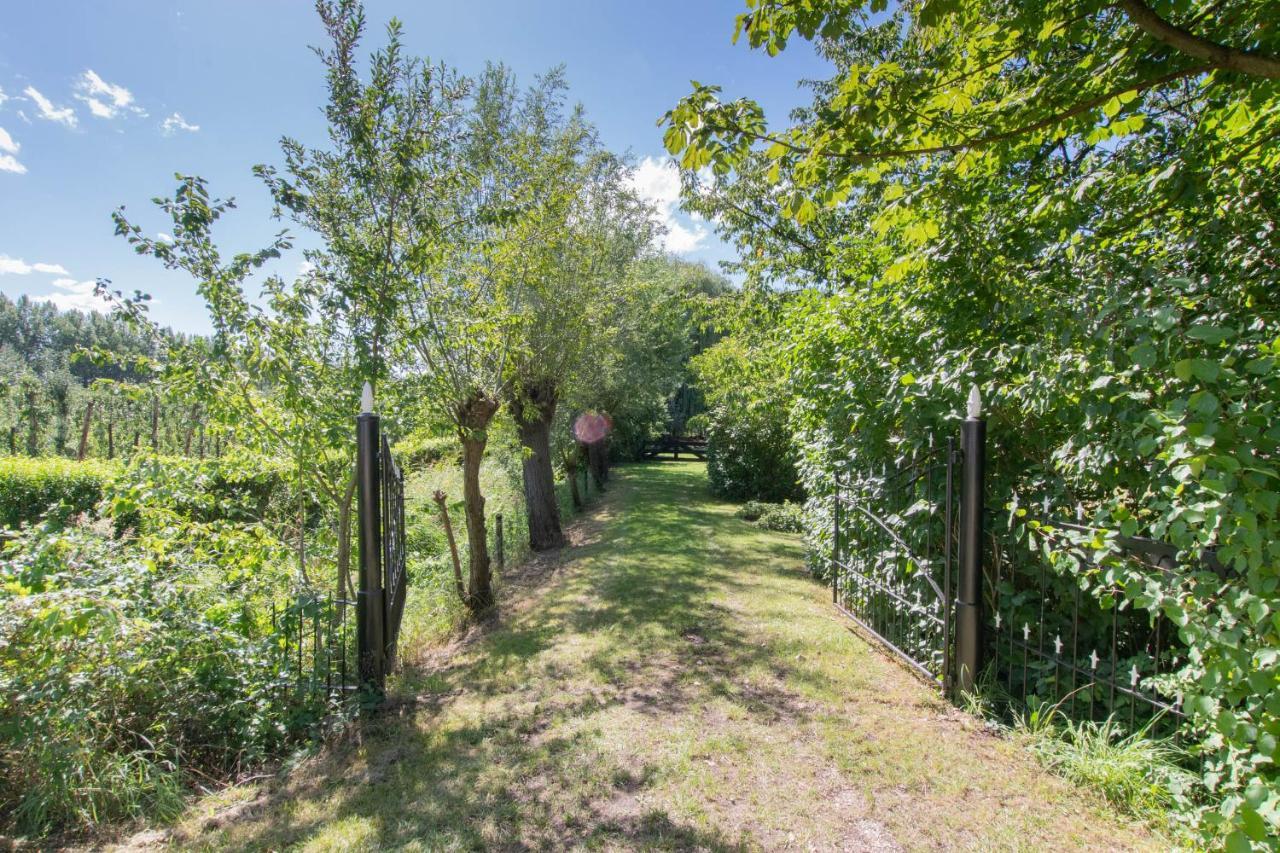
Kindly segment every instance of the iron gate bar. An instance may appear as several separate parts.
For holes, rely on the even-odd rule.
[[[877,516],[866,509],[855,500],[850,500],[851,506],[859,511],[879,527],[899,545],[918,566],[932,568],[931,562],[926,558],[920,558],[904,540]],[[941,600],[943,594],[942,590],[927,572],[921,572],[919,576],[925,578]]]
[[[856,614],[837,602],[835,606],[839,611],[863,629],[871,634],[927,680],[931,682],[937,682],[940,677],[916,660],[865,622]]]

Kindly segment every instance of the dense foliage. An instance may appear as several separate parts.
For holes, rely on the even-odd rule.
[[[1275,842],[1280,815],[1276,754],[1280,725],[1280,567],[1275,408],[1280,307],[1276,303],[1280,32],[1272,4],[1251,0],[1094,3],[924,0],[895,7],[845,0],[799,4],[758,0],[738,19],[738,32],[772,54],[797,37],[812,39],[834,74],[812,85],[814,104],[774,127],[750,99],[722,100],[718,87],[700,85],[667,116],[667,146],[684,164],[688,205],[716,219],[740,248],[748,285],[799,288],[779,309],[773,334],[741,333],[744,346],[785,380],[790,423],[811,505],[813,544],[824,550],[825,510],[836,472],[852,476],[893,464],[953,428],[969,385],[979,383],[990,413],[995,504],[1047,507],[1049,516],[1083,515],[1099,531],[1078,544],[1102,565],[1059,554],[1058,569],[1101,599],[1120,590],[1128,604],[1171,619],[1189,652],[1179,669],[1146,686],[1185,704],[1202,757],[1206,808],[1195,816],[1207,836],[1236,850]],[[1180,549],[1184,568],[1170,576],[1112,559],[1119,534],[1162,538]],[[1199,568],[1211,549],[1228,569],[1225,578]]]
[[[85,829],[105,821],[175,812],[191,778],[221,778],[274,753],[282,745],[310,735],[326,700],[280,688],[280,679],[290,662],[282,652],[293,616],[286,546],[263,524],[226,521],[222,516],[248,518],[261,511],[257,495],[204,489],[212,480],[184,475],[167,464],[136,465],[115,478],[102,501],[100,520],[65,527],[56,520],[24,529],[0,554],[0,799],[0,814],[22,834]],[[191,507],[218,507],[211,521],[192,520]]]

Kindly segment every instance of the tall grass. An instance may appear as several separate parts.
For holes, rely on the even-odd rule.
[[[1027,711],[1000,719],[999,714],[1013,706],[1013,700],[1002,692],[988,668],[979,679],[973,691],[961,695],[960,706],[968,713],[982,718],[1028,748],[1047,769],[1077,785],[1097,792],[1114,808],[1180,835],[1187,833],[1181,817],[1196,794],[1197,776],[1187,769],[1192,760],[1190,754],[1171,739],[1151,735],[1158,717],[1132,732],[1111,716],[1102,721],[1074,720],[1062,712],[1061,705],[1070,695],[1055,703],[1029,699]]]

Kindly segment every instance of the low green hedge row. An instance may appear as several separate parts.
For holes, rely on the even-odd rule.
[[[0,525],[8,529],[16,529],[24,523],[34,522],[52,510],[63,518],[78,513],[91,511],[104,495],[106,490],[122,470],[120,464],[94,461],[79,462],[58,458],[0,457]]]
[[[392,449],[398,463],[407,470],[420,468],[454,456],[461,456],[461,446],[455,435],[437,436],[411,434],[395,444]]]
[[[280,498],[289,487],[287,466],[272,459],[244,458],[194,460],[178,457],[144,457],[127,464],[94,460],[81,462],[58,458],[0,457],[0,526],[10,530],[46,517],[51,511],[59,521],[79,513],[92,512],[99,502],[113,492],[144,491],[147,503],[166,505],[183,516],[199,520],[219,519],[249,521],[266,517],[273,500]],[[129,527],[134,520],[128,511],[122,511],[126,518],[117,517],[118,526]]]

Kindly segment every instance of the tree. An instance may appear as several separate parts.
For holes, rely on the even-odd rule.
[[[356,51],[365,30],[364,10],[353,0],[316,4],[333,46],[320,52],[328,75],[330,148],[312,150],[286,138],[284,172],[259,167],[281,207],[325,239],[326,251],[312,254],[313,263],[338,292],[337,306],[349,316],[363,348],[361,360],[371,380],[388,375],[389,356],[420,392],[426,410],[454,428],[463,450],[464,497],[469,559],[467,605],[478,611],[492,604],[492,584],[479,471],[489,426],[506,393],[525,318],[520,305],[528,279],[547,261],[542,241],[552,235],[564,201],[548,170],[556,126],[551,112],[562,81],[555,72],[522,93],[508,70],[492,65],[475,80],[403,55],[398,21],[389,23],[386,46],[371,53],[367,83],[357,74]]]
[[[187,424],[187,436],[198,412],[219,430],[234,431],[240,445],[272,457],[292,459],[299,503],[296,537],[299,574],[309,581],[305,515],[306,496],[317,493],[336,514],[337,597],[344,598],[349,590],[350,514],[353,492],[354,447],[349,430],[357,405],[359,369],[350,330],[332,304],[333,293],[316,273],[305,274],[290,285],[276,276],[264,280],[262,303],[245,293],[250,276],[292,244],[283,232],[265,248],[225,260],[213,241],[212,228],[235,204],[211,197],[202,178],[181,175],[173,197],[154,200],[171,221],[172,242],[152,239],[120,209],[114,216],[117,231],[140,254],[156,258],[168,268],[189,272],[206,304],[214,330],[209,340],[172,341],[156,367],[161,388],[185,402],[192,417]],[[145,300],[115,295],[120,311],[146,328]]]
[[[541,550],[563,544],[558,502],[554,489],[552,431],[558,403],[565,388],[587,360],[599,359],[599,348],[608,344],[608,324],[618,316],[610,308],[618,303],[620,289],[627,284],[626,271],[652,240],[654,227],[651,211],[629,190],[627,169],[616,158],[598,149],[592,130],[576,114],[557,134],[559,152],[545,159],[552,174],[544,195],[558,194],[562,197],[553,227],[543,229],[540,260],[523,279],[524,338],[512,363],[507,403],[518,429],[524,456],[522,472],[531,548]],[[561,457],[572,468],[576,467],[576,453]]]

